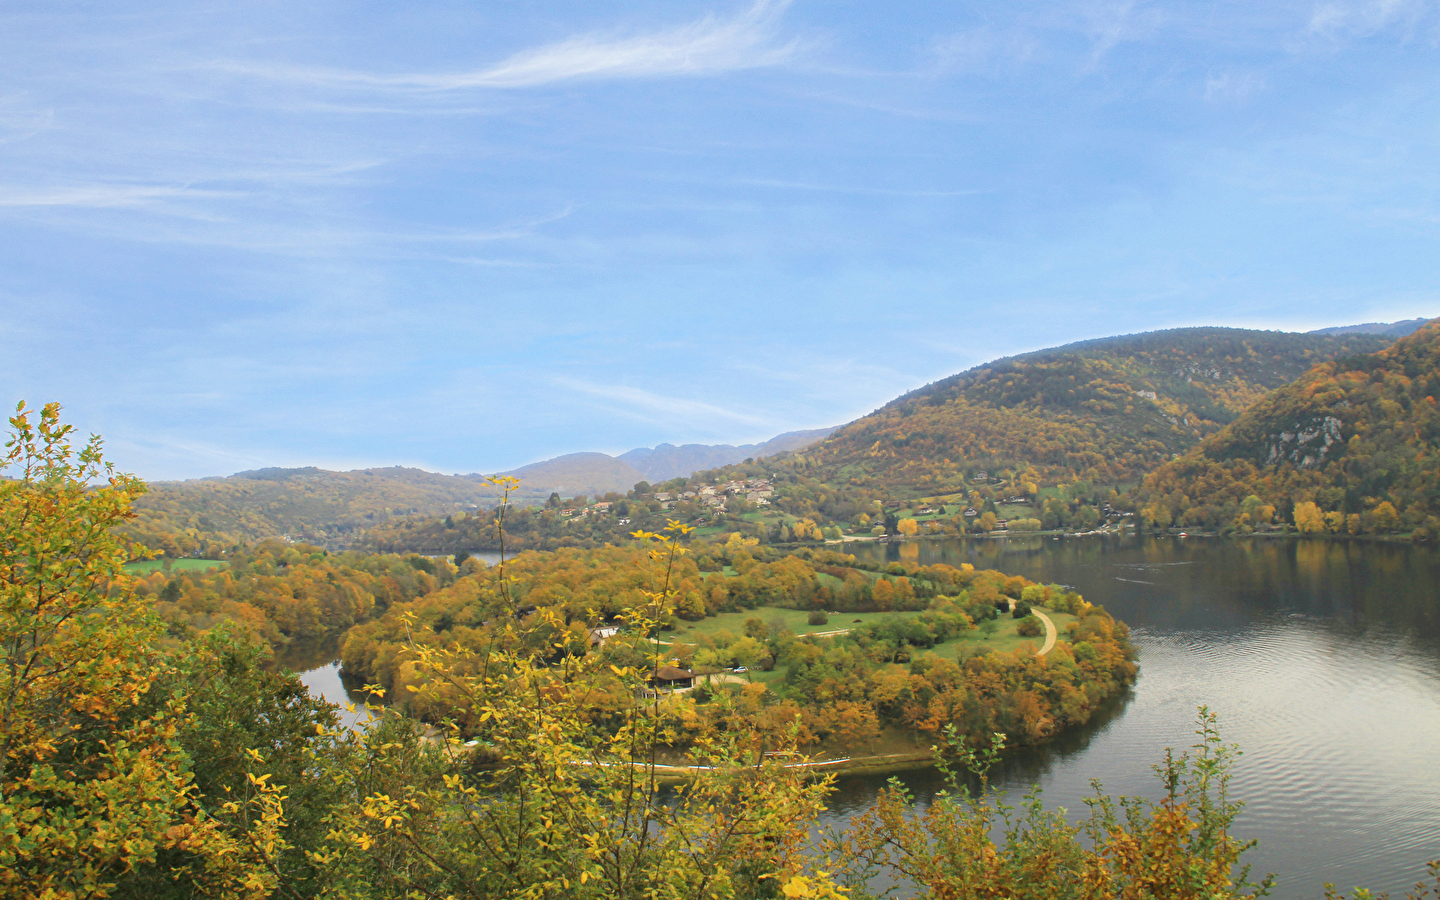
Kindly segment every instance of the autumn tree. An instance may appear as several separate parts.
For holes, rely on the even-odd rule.
[[[1297,530],[1304,534],[1322,534],[1327,532],[1328,528],[1324,514],[1314,502],[1306,501],[1295,505],[1293,515]]]
[[[197,799],[190,759],[180,737],[189,720],[183,697],[159,689],[173,676],[175,666],[159,646],[160,626],[129,589],[122,567],[129,555],[112,531],[131,517],[130,503],[145,490],[140,481],[105,464],[97,436],[78,448],[71,444],[73,427],[60,423],[58,403],[45,406],[36,418],[22,402],[10,422],[13,432],[0,465],[11,477],[0,481],[0,896],[64,899],[112,896],[122,878],[168,852],[179,853],[193,886],[233,896],[262,896],[277,884],[271,864],[284,820],[281,798],[263,779],[225,808],[206,809]]]

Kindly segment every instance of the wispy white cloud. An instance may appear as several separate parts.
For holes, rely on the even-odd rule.
[[[84,184],[80,185],[34,188],[0,185],[0,207],[70,207],[93,208],[134,208],[151,206],[157,201],[181,199],[210,199],[241,196],[237,192],[202,190],[183,187],[154,185]]]
[[[556,212],[517,220],[492,229],[433,231],[388,234],[383,236],[388,240],[395,242],[452,243],[480,243],[531,236],[541,226],[570,217],[574,210],[574,206],[568,206]]]
[[[1413,25],[1422,19],[1435,14],[1435,4],[1429,0],[1360,0],[1354,3],[1343,0],[1330,0],[1315,6],[1306,29],[1310,34],[1332,39],[1370,36],[1395,25]]]
[[[936,74],[995,74],[999,71],[1031,60],[1041,52],[1041,42],[1037,33],[1015,25],[1001,27],[991,24],[985,25],[936,39],[930,48]]]
[[[958,197],[989,193],[991,189],[934,190],[912,189],[895,189],[845,185],[831,185],[779,180],[753,179],[743,179],[738,182],[746,185],[812,192],[905,197]]]
[[[688,425],[720,422],[764,426],[773,425],[769,420],[702,401],[664,395],[638,388],[622,385],[597,384],[564,377],[556,377],[551,380],[558,386],[590,396],[605,399],[620,404],[620,411],[648,421],[673,425],[681,423]]]
[[[1080,15],[1083,30],[1091,41],[1090,61],[1097,63],[1117,47],[1123,44],[1149,40],[1155,36],[1163,24],[1165,15],[1158,6],[1134,0],[1103,0],[1082,5]]]
[[[797,40],[777,41],[776,26],[790,0],[759,0],[746,11],[728,20],[709,15],[688,25],[641,35],[589,34],[520,52],[497,64],[476,70],[445,73],[407,73],[387,75],[351,70],[227,61],[213,63],[208,67],[234,73],[333,88],[386,89],[438,92],[483,88],[506,89],[534,87],[571,80],[640,78],[673,75],[701,75],[779,65],[791,59],[801,47]]]
[[[28,104],[28,99],[20,95],[0,96],[0,145],[22,141],[41,133],[54,125],[55,118],[53,110],[46,108],[36,108]]]

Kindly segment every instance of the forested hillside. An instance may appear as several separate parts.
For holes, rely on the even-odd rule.
[[[478,476],[447,476],[405,467],[373,468],[340,473],[309,467],[296,469],[266,468],[222,478],[152,483],[148,492],[135,503],[137,518],[126,525],[126,533],[152,548],[172,556],[217,554],[239,544],[282,535],[327,547],[343,546],[357,530],[400,516],[446,514],[455,510],[494,504],[497,492]]]
[[[227,477],[151,483],[148,493],[135,504],[137,518],[126,525],[125,534],[171,557],[199,555],[215,559],[244,543],[281,536],[334,550],[352,545],[358,533],[399,520],[434,517],[425,527],[438,532],[452,529],[470,513],[495,506],[499,494],[479,475],[445,475],[399,466],[338,472],[314,468],[264,468]],[[629,492],[638,483],[663,473],[738,462],[748,457],[803,447],[823,437],[830,429],[785,433],[759,445],[667,445],[633,450],[619,458],[596,452],[574,453],[529,465],[509,473],[522,480],[510,500],[517,508],[540,503],[556,491],[568,496]],[[532,542],[536,545],[555,545],[564,532],[556,532],[550,542]],[[486,540],[474,540],[461,550],[486,546]]]
[[[799,452],[713,469],[610,497],[610,508],[584,516],[566,514],[562,507],[585,507],[586,499],[552,500],[549,508],[516,513],[508,531],[516,545],[531,548],[596,545],[672,517],[712,530],[739,531],[773,542],[817,537],[817,525],[861,533],[957,533],[1062,528],[1085,530],[1122,516],[1130,507],[1131,490],[1144,475],[1214,434],[1256,401],[1321,361],[1385,347],[1390,338],[1368,334],[1318,335],[1196,327],[1085,342],[990,363],[906,395]],[[495,548],[491,516],[408,518],[371,529],[363,540],[368,549],[392,552],[452,552]],[[729,495],[723,505],[706,504],[698,491],[739,483],[761,484],[763,501]]]
[[[268,539],[255,547],[232,553],[226,563],[202,570],[159,569],[135,576],[131,584],[136,595],[147,600],[172,637],[196,637],[226,621],[252,639],[265,642],[277,653],[319,638],[336,635],[348,627],[382,613],[395,604],[410,601],[447,586],[478,565],[457,568],[445,559],[355,553],[329,554],[317,547]]]
[[[967,471],[1017,469],[1031,473],[1027,480],[1041,485],[1082,480],[1113,485],[1132,480],[1219,430],[1268,392],[1299,376],[1317,362],[1383,347],[1387,339],[1369,335],[1309,335],[1222,328],[1186,328],[1090,341],[991,362],[907,394],[840,430],[804,455],[836,484],[880,488],[903,495],[961,490]]]
[[[1377,353],[1347,357],[1315,366],[1301,378],[1270,395],[1193,452],[1147,477],[1141,496],[1143,516],[1156,524],[1251,527],[1266,524],[1273,516],[1306,532],[1372,533],[1421,528],[1423,538],[1440,526],[1440,433],[1440,324],[1439,320]]]

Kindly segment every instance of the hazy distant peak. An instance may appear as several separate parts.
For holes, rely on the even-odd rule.
[[[555,491],[567,496],[578,494],[601,494],[613,491],[620,493],[628,492],[637,482],[644,480],[643,474],[627,462],[599,452],[588,451],[568,454],[520,467],[505,474],[520,478],[522,486]]]
[[[616,457],[596,452],[577,452],[530,464],[506,473],[521,478],[523,485],[532,488],[557,491],[563,495],[579,493],[595,494],[613,491],[625,493],[640,481],[658,482],[689,475],[697,471],[730,465],[747,459],[801,449],[827,437],[835,428],[823,428],[784,433],[762,443],[741,445],[674,444],[662,443],[650,448],[635,448]]]
[[[662,481],[689,475],[697,471],[735,464],[748,458],[774,455],[781,452],[798,450],[823,439],[837,429],[831,427],[827,428],[787,432],[761,443],[736,446],[725,444],[718,445],[690,444],[679,446],[663,443],[651,448],[637,448],[620,455],[619,459],[624,460],[642,472],[649,481]]]
[[[235,473],[232,477],[264,481],[283,481],[295,476],[322,474],[323,470],[313,466],[288,468],[284,467],[267,467]]]
[[[1410,335],[1432,320],[1422,317],[1390,323],[1367,323],[1355,325],[1332,327],[1314,330],[1310,334],[1334,335],[1343,334],[1372,334],[1383,335],[1398,338]]]

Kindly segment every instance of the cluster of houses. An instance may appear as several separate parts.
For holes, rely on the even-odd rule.
[[[658,502],[662,510],[673,510],[679,502],[697,502],[718,511],[725,511],[728,500],[738,497],[758,506],[769,506],[775,494],[772,483],[766,479],[750,479],[746,480],[734,480],[721,484],[697,485],[683,491],[658,491],[645,498]],[[568,507],[558,510],[562,519],[573,522],[610,515],[614,504],[610,502],[598,502],[586,507]],[[630,524],[629,518],[623,517],[617,521],[622,526]]]
[[[572,522],[579,521],[594,517],[599,518],[610,514],[614,504],[607,501],[602,501],[586,507],[563,508],[559,511],[561,518]],[[618,518],[618,524],[622,526],[630,524],[630,519],[626,517]]]
[[[714,485],[701,485],[679,492],[656,492],[652,497],[666,510],[673,509],[677,503],[684,501],[697,502],[718,510],[723,510],[728,499],[739,497],[759,506],[769,505],[774,495],[772,483],[764,479],[736,480]]]

